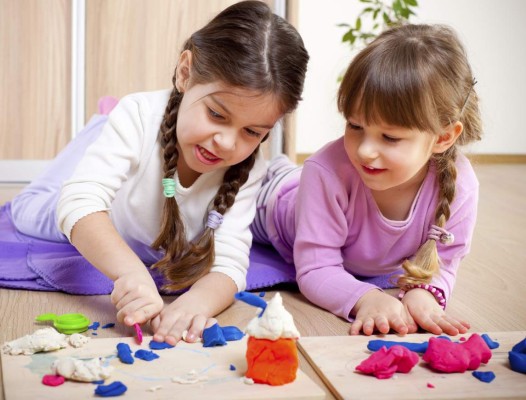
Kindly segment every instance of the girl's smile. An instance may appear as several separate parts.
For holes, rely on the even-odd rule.
[[[218,157],[201,146],[196,144],[195,149],[196,158],[203,163],[207,165],[213,165],[218,163],[222,160],[220,159],[222,158]]]

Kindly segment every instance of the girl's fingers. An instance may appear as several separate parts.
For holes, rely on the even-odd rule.
[[[390,324],[388,320],[385,316],[381,315],[383,316],[376,316],[374,320],[374,324],[379,332],[385,334],[389,333],[390,328]],[[374,332],[374,328],[373,326],[373,330]]]
[[[193,319],[189,328],[188,329],[186,337],[186,342],[193,343],[201,337],[206,324],[207,324],[207,318],[203,315],[196,315]]]
[[[358,335],[360,332],[363,325],[362,321],[358,319],[356,319],[351,325],[350,332],[349,330],[350,335]]]
[[[117,318],[119,322],[123,322],[127,325],[130,326],[136,323],[142,323],[146,322],[158,314],[161,310],[162,304],[153,302],[148,298],[142,297],[133,300],[124,306],[119,310],[117,314]]]

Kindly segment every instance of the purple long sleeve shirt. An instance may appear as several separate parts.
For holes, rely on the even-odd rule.
[[[434,163],[430,163],[428,172],[414,201],[409,215],[405,221],[388,220],[380,212],[369,189],[365,186],[345,152],[342,138],[328,144],[305,162],[300,181],[290,181],[280,189],[270,211],[276,234],[271,240],[284,258],[295,263],[299,288],[310,301],[348,320],[352,320],[349,315],[357,300],[369,290],[376,289],[374,285],[360,281],[355,276],[370,277],[384,275],[399,271],[404,260],[412,257],[426,240],[431,225],[435,224],[434,217],[438,194]],[[471,165],[465,156],[459,154],[456,165],[458,171],[455,198],[450,206],[451,214],[445,228],[454,234],[454,244],[446,246],[437,241],[437,246],[440,259],[440,273],[433,278],[431,284],[443,290],[446,300],[451,295],[460,261],[468,253],[476,220],[479,184]]]

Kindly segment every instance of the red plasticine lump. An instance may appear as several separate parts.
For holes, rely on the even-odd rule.
[[[365,374],[373,375],[379,379],[389,379],[395,372],[408,373],[418,363],[419,359],[418,354],[400,345],[394,345],[388,349],[384,346],[374,353],[370,355],[367,359],[361,362],[355,369]]]
[[[430,367],[436,371],[449,373],[464,372],[467,370],[474,370],[478,368],[481,363],[487,363],[492,355],[491,351],[484,340],[477,334],[473,334],[468,340],[462,343],[455,343],[448,340],[434,337],[430,338],[428,348],[423,356],[423,360],[429,363]]]

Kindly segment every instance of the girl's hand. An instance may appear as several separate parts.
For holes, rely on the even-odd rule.
[[[406,307],[416,323],[422,328],[431,333],[438,335],[444,333],[453,336],[466,333],[470,326],[468,322],[462,320],[458,320],[451,316],[447,315],[437,302],[433,295],[426,290],[417,288],[408,291],[401,300]]]
[[[394,297],[379,290],[371,290],[362,296],[358,301],[352,311],[355,316],[355,321],[351,324],[350,335],[358,335],[363,330],[364,335],[372,335],[375,329],[381,333],[387,334],[392,329],[398,333],[403,335],[416,332],[417,328],[415,322],[402,303]]]
[[[185,341],[191,343],[196,341],[202,336],[203,330],[217,323],[217,319],[206,316],[199,310],[198,304],[190,300],[190,296],[184,297],[190,293],[185,293],[164,308],[156,317],[151,320],[151,326],[154,332],[153,340],[159,342],[166,342],[172,345],[176,345],[178,341],[183,338],[183,332],[186,332]]]
[[[131,326],[136,323],[142,324],[159,314],[163,307],[164,303],[151,276],[146,272],[129,272],[117,278],[114,283],[114,288],[111,294],[111,300],[118,310],[117,317],[118,321],[127,325]]]

